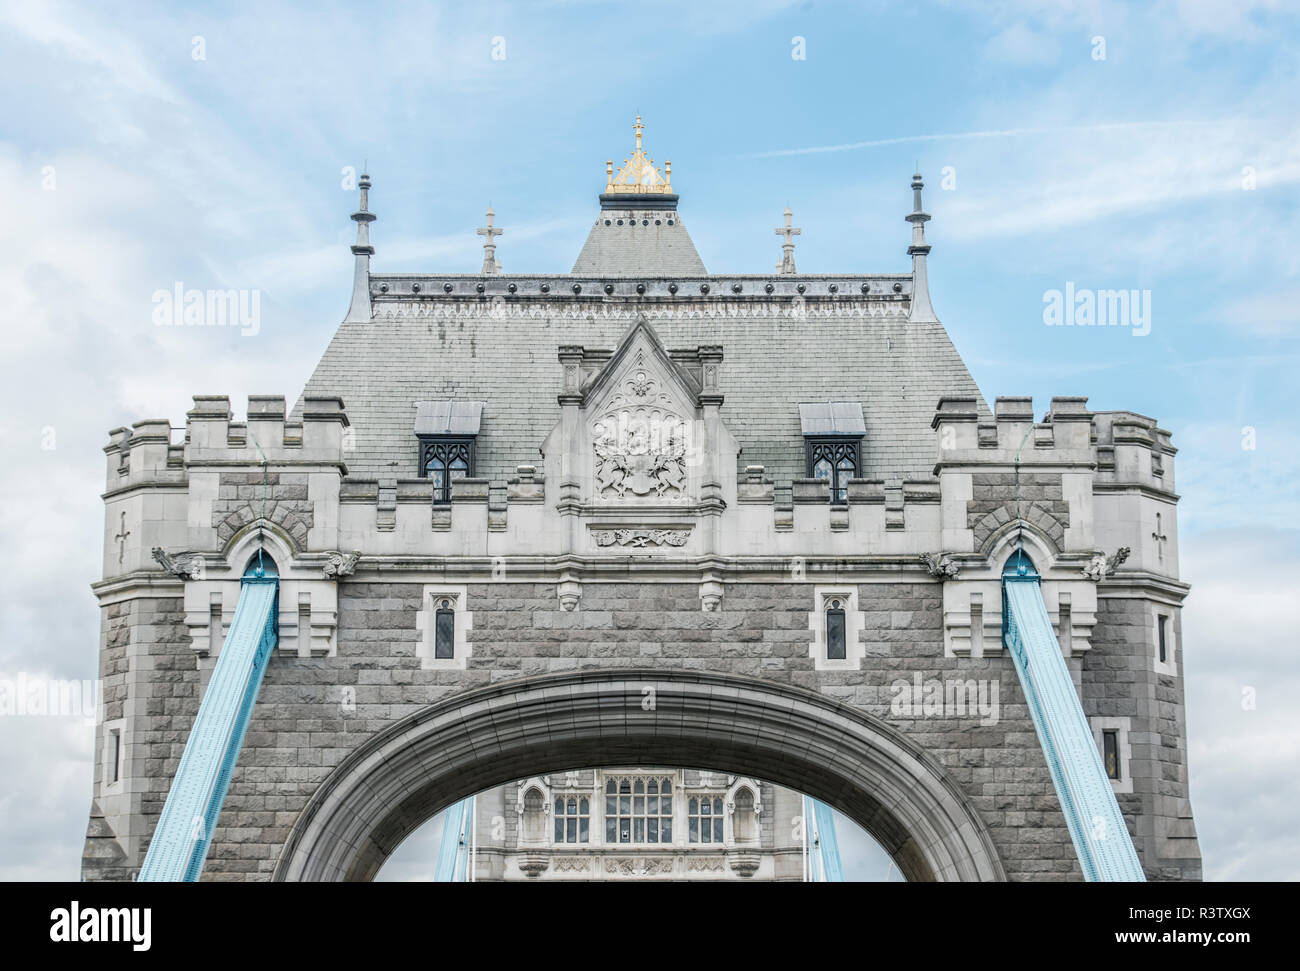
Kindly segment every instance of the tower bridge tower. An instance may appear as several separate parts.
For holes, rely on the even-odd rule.
[[[889,272],[795,272],[792,233],[779,272],[710,274],[688,234],[670,168],[646,156],[638,118],[635,151],[618,170],[609,161],[594,223],[569,273],[503,273],[490,252],[480,274],[375,272],[369,176],[362,177],[350,308],[297,401],[257,395],[237,422],[227,396],[198,394],[180,429],[155,418],[109,432],[99,655],[104,696],[83,876],[101,881],[138,874],[233,622],[249,557],[260,548],[277,566],[276,639],[206,855],[205,880],[371,879],[403,838],[436,813],[478,792],[483,879],[568,877],[799,878],[777,821],[803,792],[856,820],[912,880],[1078,879],[1090,874],[1076,840],[1074,791],[1053,772],[1008,641],[1004,571],[1013,556],[1028,558],[1075,708],[1094,736],[1097,763],[1147,879],[1199,879],[1200,865],[1188,786],[1174,445],[1156,420],[1127,411],[1092,411],[1084,397],[1054,397],[1039,421],[1029,398],[984,398],[930,304],[921,176],[912,179],[910,269]],[[653,780],[723,801],[722,842],[700,843],[702,813],[673,805],[668,849],[649,850],[649,808],[621,813],[620,786]],[[511,835],[493,841],[494,814]]]

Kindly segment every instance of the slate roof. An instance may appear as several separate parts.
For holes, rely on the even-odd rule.
[[[705,275],[706,269],[676,209],[602,209],[574,265],[573,274],[643,274],[651,276]]]
[[[499,481],[513,476],[519,464],[538,464],[541,444],[561,415],[556,397],[563,385],[557,348],[571,344],[613,352],[642,312],[670,352],[717,344],[724,348],[717,386],[726,397],[720,413],[742,447],[737,469],[760,463],[779,487],[805,475],[800,403],[856,402],[864,417],[863,475],[895,485],[904,478],[930,478],[936,459],[935,435],[930,423],[941,395],[974,396],[984,417],[990,412],[941,323],[910,323],[906,318],[912,275],[709,277],[688,280],[612,278],[607,282],[570,276],[371,276],[374,314],[370,323],[348,323],[338,328],[303,393],[341,396],[356,437],[347,460],[351,477],[415,477],[418,444],[413,431],[419,401],[483,401],[475,474]],[[809,297],[794,297],[798,285],[804,285]],[[792,304],[803,308],[803,316],[791,317]],[[766,296],[765,280],[776,289]]]

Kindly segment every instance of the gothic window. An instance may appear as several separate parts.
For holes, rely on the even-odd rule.
[[[840,437],[821,439],[806,439],[808,477],[821,479],[827,484],[833,504],[847,504],[848,480],[859,477],[860,461],[860,439]]]
[[[435,613],[435,644],[434,655],[435,659],[453,659],[455,655],[455,617],[454,604],[450,598],[438,598]]]
[[[697,796],[691,796],[688,802],[688,828],[689,842],[693,844],[719,844],[723,842],[723,799],[721,795],[705,794]]]
[[[1116,780],[1120,780],[1120,763],[1118,749],[1118,730],[1109,729],[1102,732],[1103,744],[1103,760],[1107,777]]]
[[[606,843],[656,844],[672,842],[672,782],[666,777],[623,777],[607,780],[605,790]]]
[[[420,438],[420,476],[431,479],[433,484],[433,498],[435,503],[443,504],[451,502],[452,481],[472,476],[474,460],[474,438]]]
[[[846,659],[845,613],[842,600],[835,597],[827,601],[826,612],[826,642],[827,660],[842,660]]]
[[[737,842],[749,842],[756,839],[755,799],[754,794],[749,788],[740,788],[736,793],[734,807],[734,837]]]
[[[542,791],[535,787],[531,787],[525,794],[523,804],[523,836],[525,841],[538,842],[544,840],[544,804]]]
[[[1157,620],[1158,652],[1158,658],[1161,663],[1167,663],[1168,660],[1167,639],[1168,622],[1169,618],[1165,615],[1158,615]]]
[[[590,801],[587,796],[561,795],[556,797],[554,804],[554,830],[556,843],[589,843]]]

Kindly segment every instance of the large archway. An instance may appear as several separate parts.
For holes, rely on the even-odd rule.
[[[397,845],[431,816],[460,798],[521,776],[598,765],[717,764],[802,791],[839,809],[873,835],[894,859],[907,880],[1001,880],[1005,876],[986,827],[935,760],[891,727],[855,709],[808,691],[745,678],[693,672],[590,669],[563,675],[521,679],[475,690],[410,715],[371,738],[339,765],[313,796],[290,834],[274,873],[275,880],[370,880]]]

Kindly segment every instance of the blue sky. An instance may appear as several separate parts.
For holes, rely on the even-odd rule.
[[[181,423],[194,393],[296,395],[348,305],[355,193],[342,188],[344,166],[370,165],[376,270],[474,271],[484,208],[494,206],[505,271],[567,272],[595,213],[606,161],[629,153],[633,116],[643,115],[648,153],[671,161],[683,218],[711,272],[767,272],[779,259],[781,209],[794,209],[802,272],[906,271],[908,179],[917,165],[926,177],[932,301],[986,396],[1033,394],[1040,415],[1053,394],[1087,394],[1094,409],[1131,409],[1157,418],[1175,435],[1183,575],[1194,588],[1184,615],[1193,797],[1209,876],[1226,879],[1300,875],[1293,807],[1300,801],[1297,645],[1297,365],[1300,361],[1300,129],[1297,13],[1280,2],[1114,2],[667,3],[650,6],[607,3],[134,6],[120,18],[93,4],[0,4],[0,64],[12,96],[0,104],[0,188],[11,229],[0,242],[4,379],[0,389],[0,543],[12,566],[0,600],[0,671],[93,678],[99,621],[88,585],[98,576],[103,455],[107,429],[151,416]],[[90,733],[81,724],[0,719],[0,771],[27,784],[0,790],[0,877],[75,877],[89,796]],[[151,294],[176,284],[262,291],[262,332],[153,326]],[[1044,327],[1043,294],[1070,281],[1080,288],[1150,290],[1152,329]],[[1258,688],[1258,708],[1244,712],[1238,700],[1243,686]]]

